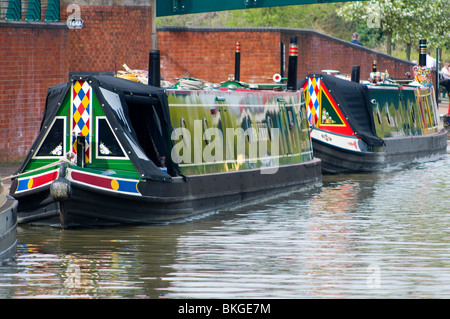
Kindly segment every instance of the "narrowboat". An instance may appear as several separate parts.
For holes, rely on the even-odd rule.
[[[308,120],[311,126],[311,137],[313,142],[314,156],[322,160],[323,173],[372,172],[416,162],[439,159],[446,154],[447,144],[446,132],[439,120],[438,108],[431,80],[426,82],[391,79],[377,72],[371,72],[371,80],[362,83],[338,76],[326,74],[310,74],[298,83],[298,87],[304,89],[307,106]]]
[[[69,82],[49,88],[40,132],[12,182],[10,194],[18,200],[18,223],[54,226],[64,228],[166,223],[184,220],[193,216],[269,198],[278,194],[321,185],[321,160],[314,158],[303,91],[296,90],[296,78],[292,89],[279,90],[241,87],[228,82],[223,85],[214,86],[203,83],[185,86],[182,79],[172,88],[158,87],[159,77],[149,79],[150,85],[106,75],[72,76]]]
[[[0,264],[5,261],[13,257],[16,251],[17,239],[16,235],[17,231],[17,208],[18,202],[12,197],[8,195],[6,191],[3,183],[0,178]]]

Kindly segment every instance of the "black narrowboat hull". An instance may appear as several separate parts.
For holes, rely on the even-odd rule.
[[[385,145],[377,149],[377,151],[356,151],[342,148],[314,138],[312,140],[313,142],[314,156],[322,160],[322,167],[323,173],[331,174],[342,173],[374,172],[383,170],[389,167],[394,167],[405,164],[424,161],[435,160],[441,158],[446,155],[447,141],[447,133],[442,131],[437,133],[428,135],[392,138],[383,138]]]
[[[16,251],[17,239],[16,235],[17,231],[17,210],[18,202],[13,198],[9,196],[6,196],[6,200],[4,204],[0,207],[0,263],[4,261],[13,257]]]
[[[283,193],[312,187],[321,183],[321,161],[317,159],[303,163],[280,166],[275,174],[262,174],[261,169],[234,171],[226,173],[206,174],[189,176],[187,180],[182,177],[176,178],[170,183],[150,181],[140,183],[139,187],[142,197],[118,193],[91,187],[86,184],[76,183],[68,180],[64,177],[60,177],[51,184],[33,193],[27,192],[22,199],[19,193],[15,195],[19,201],[18,218],[20,223],[54,226],[64,228],[116,226],[123,225],[157,224],[181,221],[200,215],[222,209],[244,205],[256,200],[264,200]],[[56,193],[55,188],[67,189],[66,194]]]

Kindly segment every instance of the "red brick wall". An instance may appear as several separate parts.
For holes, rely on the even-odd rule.
[[[161,74],[164,79],[171,80],[188,74],[192,77],[212,82],[226,81],[229,74],[235,74],[235,41],[241,42],[241,60],[240,81],[255,82],[267,81],[272,78],[273,74],[279,72],[280,33],[258,31],[250,32],[241,32],[199,31],[184,29],[174,29],[180,31],[167,31],[163,28],[158,33],[159,50],[161,51]]]
[[[68,66],[66,55],[66,48],[68,44],[67,30],[59,28],[17,27],[18,23],[9,23],[7,28],[5,23],[0,26],[0,142],[0,161],[13,161],[24,157],[27,153],[31,144],[36,136],[41,122],[47,88],[67,80]]]
[[[69,40],[68,55],[70,71],[110,71],[123,70],[122,64],[126,63],[131,69],[148,69],[148,53],[151,48],[151,8],[143,6],[80,6],[80,13],[84,28],[77,30],[69,30]],[[67,6],[61,6],[61,21],[66,21],[69,14],[66,11]]]
[[[161,52],[161,72],[163,77],[169,80],[179,77],[183,77],[187,73],[192,77],[198,78],[213,82],[218,82],[226,80],[229,74],[234,74],[234,46],[236,41],[241,41],[241,65],[240,80],[248,82],[264,82],[271,81],[273,74],[280,72],[280,42],[285,43],[285,77],[288,73],[288,56],[290,37],[297,36],[299,49],[298,66],[298,80],[310,73],[318,73],[322,70],[327,69],[339,70],[343,74],[351,74],[352,65],[360,66],[361,80],[367,80],[371,71],[373,60],[377,60],[378,70],[383,72],[387,69],[390,76],[402,78],[407,71],[411,71],[412,64],[366,48],[353,45],[346,41],[341,40],[308,30],[270,29],[232,29],[161,27],[158,32],[159,48]]]
[[[298,68],[299,76],[303,77],[310,73],[318,73],[325,69],[337,70],[344,74],[351,75],[352,65],[360,66],[360,80],[368,80],[372,67],[373,60],[377,60],[378,71],[383,72],[388,69],[390,77],[403,78],[406,72],[412,71],[412,64],[406,61],[394,58],[385,54],[363,47],[351,44],[349,42],[334,38],[315,32],[314,31],[289,32],[283,35],[283,41],[289,44],[289,36],[294,35],[298,37],[299,51]]]

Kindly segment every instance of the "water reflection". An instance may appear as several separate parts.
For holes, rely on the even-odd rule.
[[[0,267],[0,298],[265,298],[450,298],[450,250],[449,245],[450,217],[448,213],[450,204],[449,158],[440,161],[416,165],[379,174],[324,176],[323,187],[308,191],[290,194],[264,203],[212,215],[194,221],[166,226],[151,226],[82,230],[61,230],[42,227],[20,226],[18,230],[19,243],[16,258]]]

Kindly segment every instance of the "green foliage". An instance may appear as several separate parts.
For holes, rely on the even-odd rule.
[[[439,47],[445,51],[449,52],[450,33],[449,29],[450,21],[450,0],[371,0],[363,2],[359,1],[346,4],[338,10],[338,15],[345,21],[366,24],[372,28],[377,28],[381,30],[384,36],[388,36],[387,51],[390,55],[391,44],[395,44],[405,46],[407,52],[406,55],[409,60],[410,51],[417,48],[420,39],[427,39],[429,48]]]
[[[450,0],[370,0],[336,3],[331,3],[291,6],[260,8],[184,15],[158,18],[157,25],[228,27],[279,27],[305,29],[312,29],[340,39],[351,40],[352,33],[356,31],[360,34],[360,41],[367,47],[399,57],[416,59],[419,39],[426,38],[432,53],[438,45],[443,51],[443,60],[450,60]]]

